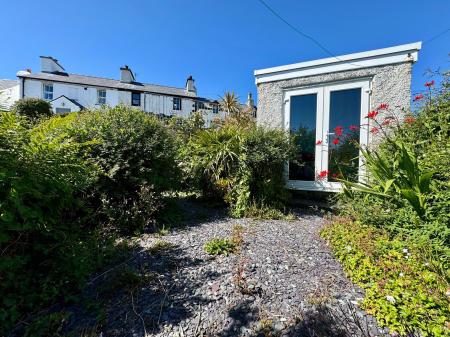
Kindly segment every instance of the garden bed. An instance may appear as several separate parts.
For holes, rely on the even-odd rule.
[[[257,220],[228,218],[222,212],[202,207],[194,220],[185,223],[183,227],[169,232],[163,236],[156,234],[144,234],[135,240],[138,246],[133,259],[98,278],[86,294],[83,306],[76,306],[64,309],[68,318],[63,331],[78,336],[82,332],[88,336],[143,336],[145,332],[149,336],[300,336],[368,336],[383,335],[372,319],[354,305],[363,298],[362,292],[351,284],[319,235],[324,223],[323,215],[313,211],[297,211],[293,220]],[[212,256],[205,252],[204,245],[214,238],[232,238],[238,235],[240,239],[239,247],[232,254]],[[184,205],[191,210],[199,205]]]

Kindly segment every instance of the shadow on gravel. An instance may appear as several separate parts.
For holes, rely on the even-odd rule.
[[[301,313],[294,322],[286,322],[287,324],[271,320],[262,316],[260,310],[253,306],[251,302],[245,301],[229,310],[229,316],[232,322],[218,335],[221,337],[244,336],[249,337],[273,337],[277,336],[288,337],[361,337],[390,336],[389,334],[380,332],[366,319],[359,316],[356,309],[349,303],[342,304],[332,307],[325,305],[316,306],[315,308]]]
[[[197,268],[208,261],[188,258],[181,248],[162,242],[156,247],[146,250],[137,251],[133,260],[107,273],[99,279],[84,293],[84,300],[81,304],[72,306],[64,309],[71,314],[65,328],[64,336],[88,336],[87,331],[93,336],[98,336],[101,331],[104,336],[141,336],[159,333],[168,325],[176,326],[180,325],[179,329],[188,329],[193,327],[182,327],[182,321],[194,316],[197,308],[206,306],[210,301],[206,299],[200,291],[203,284],[219,277],[219,273],[205,271],[200,277],[190,278],[188,268]]]

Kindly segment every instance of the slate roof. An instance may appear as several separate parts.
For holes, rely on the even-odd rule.
[[[0,79],[0,91],[3,90],[13,87],[19,84],[20,83],[16,80],[2,79]]]
[[[50,101],[51,102],[55,101],[61,98],[64,98],[68,100],[77,106],[81,109],[85,109],[83,108],[85,107],[76,101],[67,97],[68,96],[62,95]]]
[[[192,98],[197,98],[196,94],[185,90],[185,88],[181,88],[134,82],[132,83],[125,83],[118,80],[105,78],[74,74],[59,74],[41,72],[37,73],[24,73],[18,74],[18,77],[42,80],[47,81],[67,83],[89,86],[108,88],[121,90],[145,92]]]

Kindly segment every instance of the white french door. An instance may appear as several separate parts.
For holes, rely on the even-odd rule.
[[[286,91],[284,96],[285,100],[284,122],[286,130],[293,134],[298,150],[297,160],[287,163],[286,178],[288,187],[293,189],[325,191],[338,191],[342,188],[338,181],[343,178],[356,181],[363,179],[363,170],[361,157],[359,151],[359,145],[366,145],[368,141],[368,127],[366,118],[369,107],[369,94],[370,84],[368,80],[332,84]]]

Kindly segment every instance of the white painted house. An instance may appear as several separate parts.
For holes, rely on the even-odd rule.
[[[203,114],[206,126],[210,126],[213,119],[221,119],[225,118],[225,112],[221,111],[217,100],[213,100],[197,96],[197,91],[194,80],[191,75],[187,78],[185,88],[181,88],[142,83],[137,81],[131,69],[127,66],[120,67],[120,80],[82,75],[68,73],[56,59],[48,56],[41,56],[41,72],[34,73],[29,70],[17,72],[18,80],[17,84],[18,98],[32,97],[45,99],[50,102],[55,113],[63,113],[99,107],[105,104],[111,106],[122,104],[138,108],[146,112],[167,117],[174,116],[189,117],[192,112],[199,111]]]

